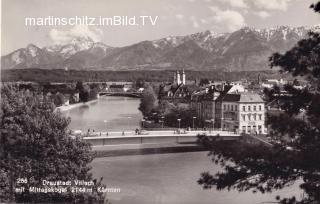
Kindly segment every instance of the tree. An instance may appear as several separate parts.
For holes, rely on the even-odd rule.
[[[141,88],[144,87],[145,83],[144,79],[140,78],[138,78],[135,83],[135,87],[137,88]]]
[[[33,193],[28,191],[29,187],[43,187],[42,180],[55,181],[92,180],[92,176],[89,172],[91,168],[89,164],[93,159],[90,145],[79,138],[71,138],[68,133],[68,125],[70,120],[64,117],[58,112],[54,112],[54,105],[44,97],[41,97],[33,92],[28,94],[13,87],[4,86],[1,91],[0,130],[0,202],[35,202],[52,203],[56,202],[92,203],[103,202],[103,195],[95,189],[101,184],[101,181],[94,180],[94,188],[93,193],[74,193],[70,192],[64,193]],[[27,189],[25,193],[18,193],[13,190],[23,184],[16,183],[18,178],[27,178],[27,183],[22,185]]]
[[[204,86],[209,84],[211,82],[206,78],[202,78],[201,80],[200,78],[199,86]]]
[[[252,190],[263,192],[267,192],[287,186],[298,180],[302,181],[300,188],[307,194],[304,198],[298,199],[294,197],[290,198],[283,198],[277,197],[280,203],[320,203],[320,110],[319,106],[320,102],[320,34],[310,32],[307,39],[300,40],[295,47],[283,54],[275,53],[270,57],[271,67],[280,67],[282,73],[286,73],[290,74],[295,78],[302,77],[309,82],[309,86],[301,90],[294,88],[292,84],[284,87],[286,93],[284,97],[277,93],[281,90],[270,90],[268,97],[279,101],[282,111],[275,115],[271,115],[268,120],[273,131],[271,136],[281,138],[282,143],[271,147],[250,145],[240,141],[232,143],[220,141],[216,139],[209,139],[205,137],[200,137],[199,142],[209,148],[214,162],[224,167],[224,172],[213,175],[207,172],[203,173],[198,182],[205,188],[210,188],[214,186],[218,189],[229,189],[233,188],[242,191]],[[316,4],[311,6],[316,12],[320,12],[320,1]]]
[[[143,114],[145,116],[149,115],[155,107],[156,105],[156,95],[151,85],[146,85],[146,86],[142,95],[141,101],[139,107],[139,109]]]
[[[64,95],[58,92],[58,93],[55,94],[53,98],[54,103],[56,106],[60,106],[64,104],[65,103],[65,99]]]
[[[180,121],[180,127],[182,128],[193,127],[193,118],[196,114],[196,112],[194,109],[181,107],[174,107],[169,113],[165,114],[165,125],[169,127],[179,127],[179,124],[178,119],[182,119]]]

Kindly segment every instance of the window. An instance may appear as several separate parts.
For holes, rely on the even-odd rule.
[[[263,110],[262,109],[262,106],[260,104],[259,106],[259,111]]]
[[[249,122],[251,119],[251,115],[249,113],[248,118]]]
[[[226,105],[224,103],[224,110],[226,110]]]
[[[262,120],[262,116],[263,115],[259,114],[259,120]]]
[[[256,106],[253,106],[254,111],[256,111]]]
[[[251,106],[249,104],[248,108],[248,111],[251,111]]]
[[[237,111],[237,105],[235,105],[235,111]]]
[[[233,105],[231,105],[231,111],[233,111]]]
[[[228,103],[227,108],[229,111],[230,109],[230,105]]]
[[[246,131],[246,126],[242,126],[242,132],[245,133]]]
[[[245,110],[246,112],[246,107],[245,106],[242,107],[244,112]]]
[[[242,120],[245,121],[245,116],[246,115],[242,114]]]
[[[256,115],[253,115],[253,119],[255,122],[256,119]]]

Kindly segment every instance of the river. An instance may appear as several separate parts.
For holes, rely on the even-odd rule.
[[[103,182],[110,188],[120,188],[120,193],[108,193],[107,198],[114,204],[211,204],[259,204],[266,202],[275,201],[276,195],[300,195],[297,192],[297,185],[277,192],[264,194],[248,192],[226,191],[218,191],[214,189],[208,190],[203,190],[201,186],[196,183],[200,176],[201,172],[208,171],[215,173],[221,170],[220,167],[212,163],[206,152],[189,152],[187,153],[176,153],[152,155],[146,155],[124,156],[100,158],[95,159],[92,163],[93,168],[92,172],[94,177],[98,178],[103,177]]]
[[[204,190],[197,183],[201,172],[208,171],[214,173],[219,171],[220,167],[212,163],[206,152],[190,152],[188,153],[178,153],[146,155],[119,156],[115,157],[97,158],[92,162],[92,173],[95,178],[104,177],[103,182],[110,188],[121,188],[121,193],[108,193],[107,198],[114,204],[147,204],[151,203],[162,204],[180,203],[187,204],[256,204],[275,200],[275,195],[299,195],[297,186],[287,188],[279,192],[263,194],[258,193],[230,191]],[[90,128],[97,131],[112,130],[132,130],[139,126],[142,117],[141,113],[137,109],[140,103],[139,99],[123,97],[111,97],[102,97],[96,102],[64,112],[66,116],[71,117],[70,129],[79,129],[85,131]]]
[[[71,123],[68,127],[73,130],[78,130],[87,131],[88,129],[98,131],[109,131],[116,130],[120,131],[125,130],[133,130],[139,126],[142,118],[142,113],[137,109],[140,103],[140,99],[127,97],[107,96],[101,96],[98,101],[69,110],[62,113],[66,116],[71,118]]]

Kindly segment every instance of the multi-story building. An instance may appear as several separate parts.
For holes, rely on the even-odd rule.
[[[227,94],[216,100],[221,101],[221,113],[217,115],[217,119],[220,120],[220,125],[222,129],[242,133],[264,134],[266,130],[265,125],[265,107],[264,102],[258,94],[245,92],[246,93],[232,94]]]
[[[221,126],[220,120],[221,116],[221,107],[222,101],[216,99],[220,99],[227,94],[244,92],[246,90],[240,85],[236,85],[232,86],[230,85],[226,85],[216,86],[212,85],[204,90],[194,94],[193,95],[191,99],[191,106],[195,109],[197,114],[197,118],[205,123],[205,126],[210,127],[214,126],[216,128],[220,128]]]
[[[225,86],[222,90],[218,90],[213,87],[194,94],[191,99],[191,105],[196,111],[198,120],[205,122],[205,126],[210,127],[220,128],[224,130],[232,131],[242,133],[250,133],[265,134],[265,109],[264,102],[258,94],[246,91],[243,87],[239,85],[233,86]]]

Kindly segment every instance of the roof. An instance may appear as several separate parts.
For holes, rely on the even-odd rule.
[[[226,94],[223,98],[222,100],[225,102],[236,102],[240,101],[241,95],[239,94]]]
[[[232,94],[227,94],[220,97],[218,99],[223,101],[226,102],[234,102],[251,103],[251,102],[258,103],[262,103],[264,102],[260,96],[256,93],[252,93],[244,92],[246,93]]]
[[[264,102],[262,98],[256,93],[244,93],[239,95],[241,95],[240,101],[238,102],[259,102],[263,103]]]

